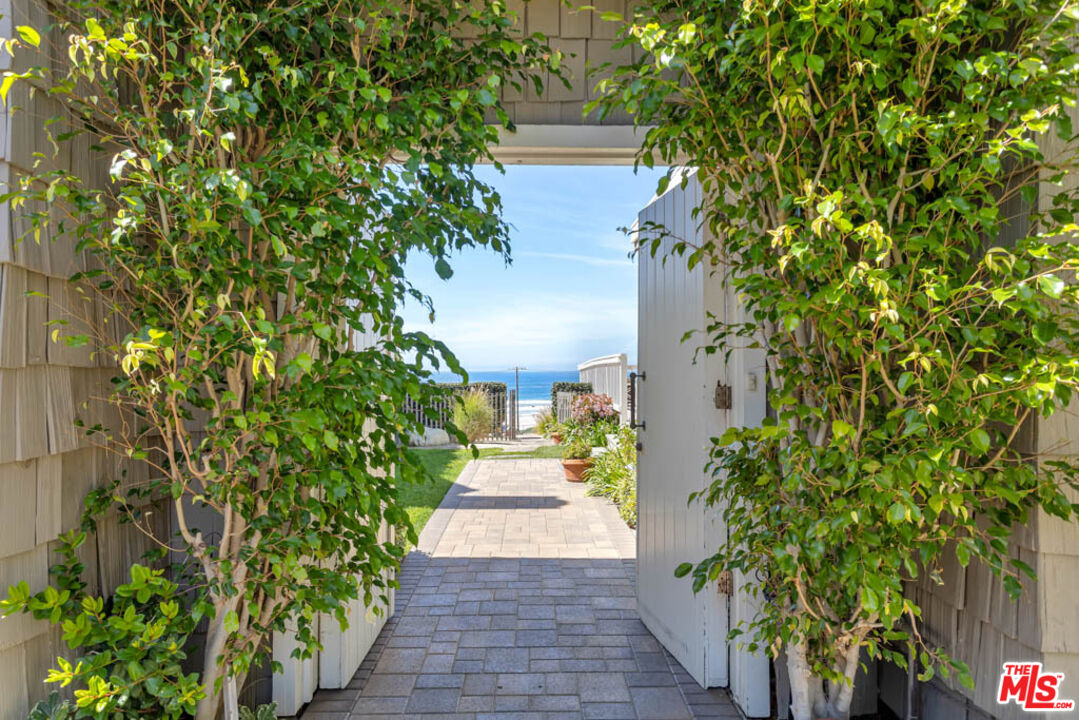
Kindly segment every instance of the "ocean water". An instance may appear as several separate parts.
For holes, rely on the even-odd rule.
[[[552,384],[556,382],[577,382],[579,378],[578,370],[568,370],[539,371],[521,370],[519,377],[519,388],[520,392],[519,403],[520,425],[521,429],[528,429],[533,425],[535,415],[543,409],[549,407]],[[469,382],[504,382],[509,390],[515,387],[514,371],[469,371]],[[439,382],[460,382],[460,377],[448,372],[436,372],[435,379]]]

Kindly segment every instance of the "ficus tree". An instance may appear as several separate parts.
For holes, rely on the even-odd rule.
[[[623,41],[642,45],[648,56],[614,75],[596,109],[625,108],[648,130],[642,162],[657,158],[694,166],[704,191],[697,217],[714,241],[673,238],[670,253],[725,277],[745,309],[745,322],[714,321],[706,330],[705,353],[759,346],[767,357],[770,414],[762,427],[733,427],[713,442],[710,488],[697,499],[724,509],[729,535],[705,561],[678,567],[699,589],[726,569],[760,578],[761,609],[742,641],[787,657],[796,720],[848,717],[860,653],[905,664],[912,648],[922,677],[957,671],[969,683],[964,664],[922,636],[920,608],[904,592],[905,583],[927,575],[939,581],[944,557],[987,563],[1014,597],[1032,570],[1009,553],[1008,536],[1036,510],[1071,519],[1076,510],[1067,493],[1077,474],[1068,463],[1035,457],[1022,429],[1068,405],[1079,383],[1077,200],[1075,110],[1079,89],[1079,60],[1074,43],[1079,6],[1066,0],[1024,2],[836,0],[814,2],[655,0],[639,10]],[[641,251],[656,253],[666,231],[647,227]]]
[[[82,0],[62,4],[52,29],[21,27],[6,47],[29,59],[5,75],[0,92],[7,99],[14,82],[25,81],[57,102],[61,112],[43,125],[57,148],[84,135],[109,161],[109,181],[100,187],[64,167],[43,147],[33,172],[18,179],[4,197],[17,212],[76,237],[95,268],[72,279],[101,309],[59,332],[68,343],[94,343],[121,366],[109,397],[121,421],[85,428],[98,442],[152,468],[147,480],[117,478],[89,499],[87,522],[118,506],[142,531],[153,532],[144,509],[170,502],[174,537],[154,537],[165,552],[181,556],[190,579],[189,612],[207,624],[198,719],[212,720],[253,664],[266,657],[268,633],[292,625],[304,653],[318,648],[311,621],[321,612],[350,623],[345,608],[357,597],[370,607],[387,587],[402,550],[380,527],[411,526],[396,500],[395,484],[423,474],[405,451],[408,431],[422,428],[401,410],[406,397],[433,405],[442,393],[428,377],[441,363],[462,372],[445,346],[422,333],[406,332],[396,310],[406,298],[429,302],[403,275],[405,256],[426,254],[442,278],[451,275],[450,254],[473,245],[509,252],[498,194],[472,173],[509,119],[500,104],[501,90],[557,73],[558,59],[539,39],[522,37],[504,3],[377,0],[254,2]]]

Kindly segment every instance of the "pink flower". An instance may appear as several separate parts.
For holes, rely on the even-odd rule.
[[[580,425],[590,425],[601,420],[613,418],[618,414],[609,395],[592,393],[576,396],[572,403],[572,419]]]

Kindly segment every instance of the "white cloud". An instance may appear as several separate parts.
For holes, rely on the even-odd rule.
[[[422,329],[445,342],[468,369],[489,369],[521,363],[536,369],[567,368],[593,356],[622,352],[635,355],[637,312],[635,303],[570,292],[516,297],[513,302],[492,304],[476,308],[468,315],[437,319],[433,326],[426,323],[407,323],[414,329]]]
[[[622,267],[629,268],[633,266],[633,261],[627,257],[619,258],[609,258],[567,253],[559,253],[532,251],[524,251],[517,253],[517,256],[524,257],[536,257],[563,260],[601,267]]]

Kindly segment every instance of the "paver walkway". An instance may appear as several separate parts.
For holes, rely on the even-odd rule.
[[[669,720],[698,717],[739,718],[725,691],[703,691],[647,631],[635,611],[635,538],[606,499],[586,497],[583,485],[566,483],[558,460],[484,460],[470,463],[423,531],[418,547],[403,562],[396,611],[347,690],[319,691],[302,720],[370,720],[383,717],[540,720],[570,718]]]

